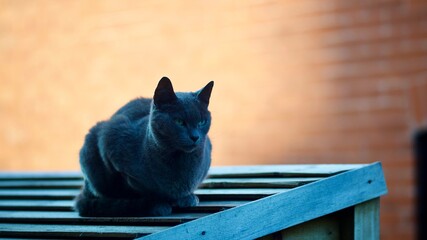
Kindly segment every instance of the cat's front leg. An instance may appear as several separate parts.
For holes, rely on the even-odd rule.
[[[179,199],[175,202],[175,206],[182,208],[186,207],[190,207],[197,206],[199,203],[199,199],[195,194],[191,194],[189,195]]]

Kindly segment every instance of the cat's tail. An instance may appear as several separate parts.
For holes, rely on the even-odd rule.
[[[80,216],[85,217],[128,217],[157,216],[162,216],[171,214],[172,210],[171,205],[165,202],[153,202],[147,199],[141,198],[130,199],[110,198],[103,198],[91,196],[86,196],[88,195],[83,192],[76,196],[74,208],[78,211]]]

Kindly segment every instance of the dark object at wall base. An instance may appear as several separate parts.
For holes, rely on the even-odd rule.
[[[427,129],[422,129],[415,134],[414,141],[414,151],[416,159],[417,194],[418,194],[417,201],[417,225],[418,231],[417,235],[419,240],[427,239],[427,232],[425,227],[427,224],[426,218],[427,216],[425,203],[427,202],[426,194],[427,180]]]

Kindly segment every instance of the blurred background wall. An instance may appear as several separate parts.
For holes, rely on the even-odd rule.
[[[78,170],[78,152],[86,132],[97,121],[108,118],[116,109],[137,96],[151,97],[158,80],[165,75],[171,78],[177,91],[195,91],[211,80],[215,80],[210,109],[213,115],[213,123],[210,135],[214,144],[213,165],[293,163],[367,163],[382,160],[390,193],[382,200],[381,223],[383,239],[413,239],[415,232],[415,207],[414,160],[411,141],[413,133],[427,125],[427,2],[419,0],[340,1],[336,0],[259,1],[44,1],[0,0],[0,170]]]

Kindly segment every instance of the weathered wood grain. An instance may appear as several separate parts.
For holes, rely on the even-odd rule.
[[[379,197],[387,192],[385,181],[380,163],[376,163],[364,167],[349,171],[311,183],[299,188],[295,188],[289,191],[264,198],[250,203],[201,218],[145,237],[140,239],[149,240],[154,239],[158,240],[167,239],[173,239],[174,236],[178,236],[182,239],[252,239],[263,236],[330,213],[358,204],[373,198]]]
[[[340,226],[339,219],[334,216],[329,215],[316,219],[294,226],[276,233],[277,238],[289,240],[302,240],[300,239],[309,240],[333,240],[346,239],[341,236],[341,231]],[[270,239],[269,236],[260,238],[259,240],[272,240],[274,235],[270,235]]]
[[[322,178],[210,178],[212,179],[207,179],[202,183],[201,188],[291,188],[301,186],[305,184],[320,180]]]
[[[365,166],[364,164],[316,164],[312,165],[304,164],[292,164],[290,165],[265,165],[243,166],[233,166],[211,167],[209,174],[210,177],[254,177],[258,176],[271,177],[298,177],[321,176],[330,176],[345,171]],[[79,172],[4,172],[0,172],[0,180],[50,180],[73,179],[77,180],[82,178],[82,174]]]
[[[217,199],[250,200],[256,199],[278,193],[288,191],[290,189],[265,188],[249,188],[247,189],[199,189],[195,191],[196,195],[203,199]],[[37,200],[35,199],[46,200],[52,199],[61,200],[70,200],[75,198],[80,191],[81,190],[75,189],[29,189],[31,190],[23,189],[0,189],[0,199],[30,199]]]
[[[0,210],[39,211],[73,211],[73,207],[74,201],[72,200],[16,200],[18,199],[10,200],[4,200],[0,199]],[[214,212],[223,210],[245,204],[249,202],[248,200],[244,201],[228,201],[201,201],[198,206],[187,208],[179,209],[175,209],[175,211],[180,212],[186,211],[187,212]]]
[[[379,219],[380,215],[379,208],[380,210],[380,201],[378,197],[374,199],[370,200],[358,205],[354,209],[354,240],[376,240],[380,239],[380,223]]]
[[[254,200],[275,194],[284,192],[289,191],[289,189],[277,188],[249,188],[245,189],[237,188],[232,188],[228,189],[199,189],[195,191],[195,194],[199,196],[203,200],[209,200],[213,199],[218,200]]]
[[[13,173],[0,172],[0,237],[63,238],[131,238],[142,236],[146,239],[187,239],[252,239],[293,226],[345,208],[356,205],[351,216],[355,224],[354,235],[355,239],[374,239],[379,228],[377,221],[379,210],[368,200],[379,197],[387,191],[380,163],[366,165],[362,164],[342,165],[278,165],[260,166],[216,167],[211,168],[209,176],[196,192],[201,201],[199,206],[188,208],[175,208],[172,215],[160,217],[120,218],[82,218],[72,211],[73,199],[79,192],[83,182],[81,173],[76,172],[56,173],[52,172],[40,173],[29,172]],[[316,229],[311,233],[324,233],[321,227],[310,228],[303,225],[295,236],[301,236],[305,229]],[[334,230],[333,238],[336,232],[336,225],[322,224]],[[367,235],[365,230],[372,233]]]
[[[49,211],[72,211],[74,200],[21,200],[17,199],[9,200],[0,199],[0,210],[20,210]]]
[[[51,199],[58,200],[70,200],[75,198],[80,191],[81,190],[75,189],[33,189],[0,189],[0,199],[34,199],[47,200]]]
[[[0,211],[0,223],[41,223],[45,224],[49,223],[54,224],[95,225],[130,225],[163,226],[167,225],[170,226],[194,220],[208,215],[208,213],[175,213],[167,216],[149,217],[80,217],[77,212],[66,212],[52,211],[48,212],[44,211]]]
[[[27,172],[6,172],[2,171],[1,173],[0,171],[0,181],[3,180],[64,180],[62,179],[68,180],[72,179],[73,180],[81,180],[82,176],[81,172]]]
[[[325,177],[337,174],[346,171],[362,167],[367,165],[361,164],[317,164],[313,165],[305,164],[291,164],[287,165],[265,165],[243,166],[234,166],[214,167],[210,169],[209,173],[209,177],[214,178],[251,177],[321,177]]]
[[[60,180],[1,180],[0,183],[0,189],[79,189],[81,188],[83,184],[83,180],[73,180],[68,179],[66,180],[62,179]]]
[[[170,227],[148,226],[105,226],[101,225],[97,226],[87,225],[71,225],[49,224],[37,224],[15,223],[0,223],[0,237],[4,236],[25,237],[97,237],[105,238],[110,237],[122,237],[126,238],[133,237],[138,237],[168,229]]]
[[[207,179],[201,184],[200,188],[204,188],[208,189],[215,188],[288,188],[297,187],[315,181],[322,179],[320,178],[296,178],[291,177],[287,178],[215,178]],[[59,180],[4,180],[0,181],[0,189],[80,189],[83,183],[83,180],[66,180],[63,179]]]

